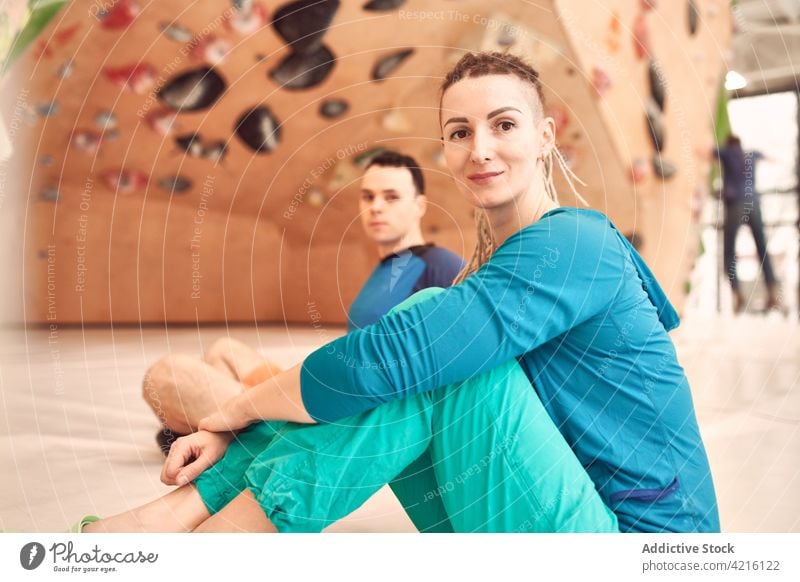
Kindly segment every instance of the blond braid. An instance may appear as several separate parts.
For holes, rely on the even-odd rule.
[[[462,282],[491,257],[495,250],[496,244],[489,220],[486,212],[482,209],[478,209],[475,213],[477,232],[477,243],[471,259],[452,281],[454,285]]]
[[[558,202],[557,194],[555,188],[552,177],[552,156],[554,156],[565,179],[573,194],[584,206],[588,207],[589,203],[580,195],[575,186],[573,180],[578,182],[582,187],[587,185],[571,171],[567,165],[561,153],[555,145],[548,155],[545,165],[550,167],[545,179],[545,187],[551,197],[554,201]]]

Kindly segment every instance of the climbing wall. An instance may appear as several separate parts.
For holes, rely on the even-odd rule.
[[[707,140],[731,20],[721,1],[663,2],[634,0],[517,2],[392,0],[261,2],[120,0],[116,2],[69,2],[4,78],[4,119],[22,117],[11,161],[26,199],[23,221],[26,314],[29,321],[102,323],[248,321],[342,322],[347,308],[377,260],[357,218],[358,181],[364,165],[381,148],[399,149],[416,157],[425,169],[430,203],[423,229],[426,237],[467,257],[474,242],[471,208],[458,195],[442,163],[436,107],[441,76],[467,50],[507,50],[524,56],[539,69],[546,86],[549,113],[557,119],[559,144],[571,168],[587,185],[580,190],[592,206],[608,214],[623,231],[634,238],[677,304],[696,245],[692,232],[692,201],[704,176],[693,150]],[[562,203],[578,204],[561,183]]]

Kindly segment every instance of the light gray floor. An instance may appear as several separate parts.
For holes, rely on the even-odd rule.
[[[87,512],[107,516],[152,499],[169,490],[158,481],[162,457],[153,440],[159,424],[140,398],[140,379],[147,366],[168,350],[198,354],[215,338],[225,333],[252,344],[281,365],[291,366],[326,338],[337,337],[343,330],[326,328],[324,336],[313,330],[273,326],[258,328],[174,328],[167,333],[162,329],[67,329],[2,332],[0,339],[3,358],[0,373],[3,413],[0,417],[0,529],[15,531],[61,531]],[[724,531],[800,531],[800,334],[797,325],[783,320],[747,316],[735,319],[688,317],[674,337],[692,385],[700,424],[712,462]],[[410,531],[414,530],[388,489],[384,489],[360,510],[331,529],[342,531]]]

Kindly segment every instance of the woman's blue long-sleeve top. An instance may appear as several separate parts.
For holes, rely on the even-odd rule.
[[[716,500],[708,462],[695,417],[689,386],[667,331],[677,326],[679,318],[640,256],[603,214],[589,210],[559,207],[507,239],[477,272],[464,282],[410,308],[384,316],[379,322],[329,343],[308,356],[301,367],[301,396],[310,415],[318,421],[330,422],[383,404],[472,377],[516,357],[549,413],[588,472],[605,502],[617,514],[622,531],[720,531]]]

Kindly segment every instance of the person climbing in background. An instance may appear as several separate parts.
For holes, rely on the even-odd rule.
[[[360,329],[374,323],[391,309],[416,292],[429,287],[448,287],[464,265],[463,259],[449,250],[425,242],[421,227],[421,221],[427,209],[424,175],[418,163],[412,157],[387,149],[371,159],[361,180],[359,206],[360,218],[364,232],[375,245],[380,261],[351,305],[348,317],[348,331]],[[170,354],[159,360],[146,373],[143,384],[143,397],[164,425],[155,438],[165,455],[177,437],[196,431],[199,420],[217,410],[222,403],[282,371],[278,365],[269,361],[248,345],[231,337],[224,337],[215,341],[200,359],[185,354]]]
[[[753,237],[766,285],[767,297],[763,311],[779,308],[780,304],[777,281],[767,247],[767,242],[764,230],[759,197],[755,187],[756,166],[758,161],[767,159],[760,151],[744,151],[739,137],[731,133],[726,140],[725,145],[711,150],[710,154],[719,161],[722,172],[722,198],[724,205],[723,240],[723,260],[725,273],[730,283],[733,295],[733,308],[735,313],[741,313],[747,302],[741,290],[740,282],[737,275],[736,240],[739,229],[743,224],[748,225]]]

